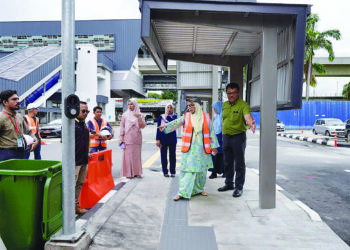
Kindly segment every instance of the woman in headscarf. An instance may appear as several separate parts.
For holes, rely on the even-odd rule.
[[[134,99],[130,99],[128,102],[128,109],[123,115],[121,120],[120,129],[120,138],[119,145],[123,148],[122,165],[120,175],[130,178],[136,177],[141,178],[142,172],[141,152],[142,140],[142,136],[141,129],[146,126],[144,115],[140,113],[140,110],[137,101]]]
[[[167,134],[157,129],[156,140],[156,145],[160,148],[162,168],[164,176],[169,178],[169,172],[167,167],[168,163],[167,154],[169,148],[170,175],[171,177],[175,177],[176,169],[175,171],[176,165],[176,146],[177,142],[176,131],[171,132]],[[174,107],[172,103],[168,103],[165,108],[165,113],[158,117],[157,127],[170,122],[178,118],[174,111]]]
[[[222,138],[222,109],[223,103],[219,101],[213,103],[212,106],[216,115],[215,116],[213,124],[215,133],[220,146],[217,150],[218,150],[218,153],[214,156],[213,157],[213,161],[214,167],[212,171],[212,173],[209,177],[209,179],[211,179],[216,178],[218,173],[219,174],[224,173],[223,168],[224,167],[223,162]]]
[[[180,167],[179,186],[179,191],[172,199],[176,201],[182,198],[190,199],[192,195],[200,194],[206,197],[207,193],[204,190],[204,186],[206,182],[206,177],[207,169],[213,166],[211,155],[212,151],[215,155],[219,146],[212,124],[210,120],[209,114],[203,112],[198,98],[188,100],[188,107],[189,111],[179,118],[169,123],[167,123],[159,127],[163,132],[168,133],[173,131],[178,127],[183,126],[182,137],[182,155]]]

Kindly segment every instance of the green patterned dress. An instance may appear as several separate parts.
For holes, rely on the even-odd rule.
[[[179,190],[178,195],[184,198],[189,198],[193,195],[203,192],[206,180],[207,169],[213,167],[212,157],[211,154],[206,154],[204,150],[203,143],[203,137],[202,131],[197,134],[193,134],[192,139],[190,150],[182,155],[180,166],[179,186]],[[184,124],[184,116],[181,117],[167,124],[167,126],[164,131],[165,133],[169,133],[173,131]],[[210,132],[211,142],[210,144],[211,148],[218,148],[219,146],[212,123],[210,120]]]

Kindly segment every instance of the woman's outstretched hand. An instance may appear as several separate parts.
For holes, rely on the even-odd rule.
[[[162,132],[165,130],[166,126],[167,125],[162,125],[157,128]]]

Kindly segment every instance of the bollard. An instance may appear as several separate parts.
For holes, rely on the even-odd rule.
[[[334,147],[337,147],[337,132],[335,131],[334,133],[335,139],[334,143]]]
[[[303,135],[303,125],[302,128],[301,132]]]

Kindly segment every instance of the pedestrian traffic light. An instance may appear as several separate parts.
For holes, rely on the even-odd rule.
[[[80,101],[78,96],[74,94],[71,94],[65,98],[64,104],[64,108],[65,114],[68,118],[73,119],[79,116],[80,110]]]

